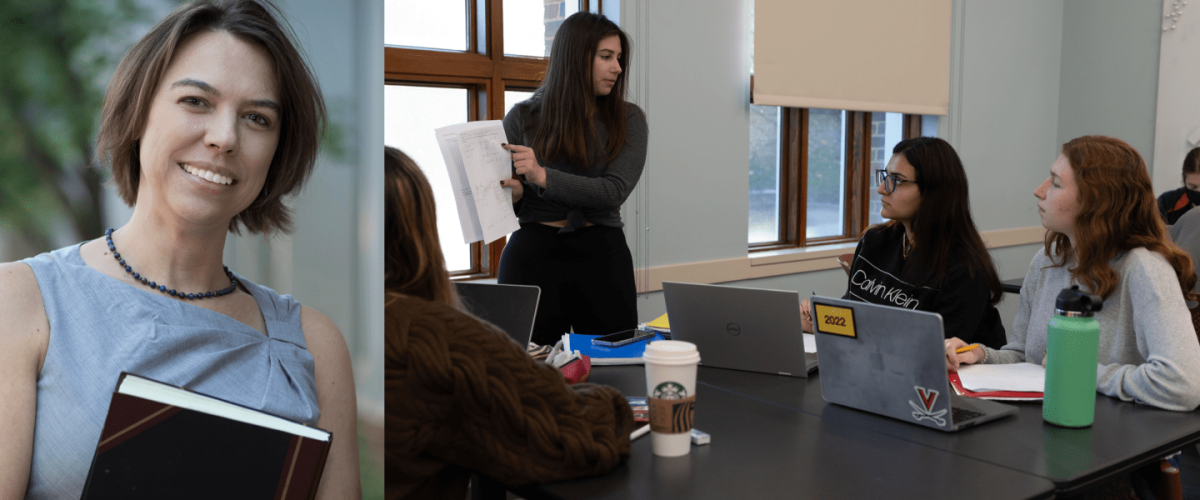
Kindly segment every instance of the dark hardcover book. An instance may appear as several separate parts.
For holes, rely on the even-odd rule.
[[[216,498],[271,499],[314,499],[332,439],[331,433],[208,396],[127,373],[122,373],[113,396],[82,495],[83,500],[103,499]]]

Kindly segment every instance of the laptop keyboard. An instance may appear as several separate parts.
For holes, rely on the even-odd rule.
[[[984,415],[983,413],[955,407],[950,410],[952,410],[952,421],[956,423],[980,417]]]

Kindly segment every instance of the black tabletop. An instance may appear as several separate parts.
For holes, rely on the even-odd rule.
[[[1059,494],[1070,494],[1115,474],[1121,473],[1154,459],[1164,457],[1191,443],[1200,442],[1200,420],[1194,412],[1174,412],[1126,402],[1097,394],[1095,423],[1086,429],[1067,429],[1044,423],[1041,403],[1013,403],[1020,411],[1015,415],[957,432],[947,433],[825,402],[821,394],[818,372],[808,379],[702,367],[698,390],[706,394],[726,392],[829,421],[871,430],[880,434],[1050,480]],[[641,374],[637,367],[621,367],[630,378]]]
[[[1024,278],[1020,277],[1021,278],[1016,278],[1002,281],[1002,288],[1004,292],[1019,294],[1022,287]]]
[[[523,489],[517,492],[529,498],[793,498],[893,498],[901,495],[928,498],[963,498],[963,478],[971,478],[971,498],[1050,498],[1054,485],[1045,479],[969,457],[965,457],[913,439],[863,426],[862,422],[804,410],[803,400],[812,392],[819,397],[819,385],[812,381],[815,391],[804,391],[807,380],[700,367],[698,375],[695,427],[712,435],[712,444],[693,447],[689,456],[674,458],[654,457],[649,436],[633,441],[630,460],[605,475]],[[645,394],[644,368],[640,366],[593,367],[592,381],[614,386],[630,397]],[[755,395],[741,390],[754,380],[775,388]],[[800,399],[780,397],[790,391],[801,390]],[[942,434],[913,425],[914,430]]]

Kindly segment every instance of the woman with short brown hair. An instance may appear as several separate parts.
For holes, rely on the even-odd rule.
[[[180,7],[165,18],[125,55],[106,94],[98,143],[99,156],[111,167],[119,193],[134,208],[129,222],[102,237],[0,267],[0,402],[0,498],[79,498],[120,372],[133,373],[331,431],[334,435],[317,498],[353,498],[359,496],[355,394],[348,350],[339,329],[324,315],[239,276],[221,264],[226,237],[243,226],[253,234],[288,232],[292,220],[280,198],[298,191],[312,171],[325,114],[318,85],[271,5],[261,0],[199,0]]]

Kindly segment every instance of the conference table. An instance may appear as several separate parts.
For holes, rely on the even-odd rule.
[[[603,475],[515,489],[516,494],[528,499],[721,498],[978,498],[982,499],[1071,498],[1106,480],[1200,441],[1200,420],[1196,414],[1165,411],[1097,395],[1095,424],[1086,429],[1067,429],[1043,423],[1039,403],[1016,403],[1018,414],[951,434],[828,403],[822,399],[818,371],[808,379],[704,367],[698,368],[695,427],[712,435],[712,444],[692,447],[691,455],[678,458],[654,457],[648,435],[632,442],[631,459]],[[590,381],[616,387],[629,397],[646,394],[643,366],[595,366]]]

